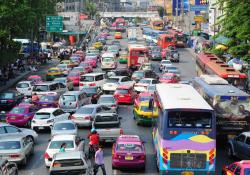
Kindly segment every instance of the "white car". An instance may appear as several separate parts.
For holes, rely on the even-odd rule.
[[[50,167],[53,157],[56,153],[59,153],[60,148],[63,143],[67,144],[66,145],[65,152],[76,151],[84,151],[85,143],[83,139],[81,139],[75,135],[55,135],[51,140],[49,143],[44,155],[45,161],[45,163],[46,167]]]
[[[165,68],[164,67],[168,66],[172,66],[172,62],[169,60],[162,60],[160,64],[159,70],[161,71]]]
[[[134,90],[137,92],[143,92],[147,91],[149,85],[157,84],[159,82],[155,79],[151,78],[144,78],[142,79],[137,83],[134,85]]]
[[[67,134],[72,135],[77,135],[78,133],[78,129],[76,125],[73,121],[69,120],[65,120],[63,121],[59,121],[54,123],[51,129],[51,137],[55,136],[56,135],[66,135],[64,134],[69,135]]]
[[[53,80],[54,82],[63,83],[68,89],[69,90],[74,90],[74,88],[73,81],[69,79],[66,77],[60,77],[56,78]]]
[[[31,128],[36,131],[47,129],[50,129],[52,125],[53,127],[54,122],[60,121],[67,120],[70,118],[70,114],[68,113],[66,113],[62,110],[58,108],[44,108],[37,111],[32,120],[31,124]]]
[[[22,81],[18,83],[17,82],[16,89],[17,91],[25,96],[32,96],[32,91],[34,83],[31,81]]]
[[[117,88],[120,85],[124,85],[133,86],[135,83],[135,81],[131,80],[129,77],[125,76],[111,76],[111,78],[110,76],[104,84],[103,87],[103,91],[106,92],[114,92]]]

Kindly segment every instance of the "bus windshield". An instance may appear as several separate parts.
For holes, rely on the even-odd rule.
[[[188,111],[171,111],[173,112],[168,112],[168,124],[169,128],[211,128],[212,126],[212,114],[209,112]]]

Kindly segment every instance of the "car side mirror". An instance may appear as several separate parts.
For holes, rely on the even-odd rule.
[[[52,141],[50,140],[52,139],[48,139],[48,142]]]
[[[121,116],[118,117],[121,121],[122,117]]]

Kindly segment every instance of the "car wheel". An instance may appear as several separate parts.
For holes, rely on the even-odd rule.
[[[33,142],[34,145],[34,140],[33,136],[27,136],[27,140],[31,142]]]
[[[227,150],[227,154],[229,158],[233,158],[233,150],[231,145],[228,145]]]

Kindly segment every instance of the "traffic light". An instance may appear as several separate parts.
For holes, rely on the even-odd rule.
[[[208,5],[209,4],[209,0],[200,0],[200,5]]]

